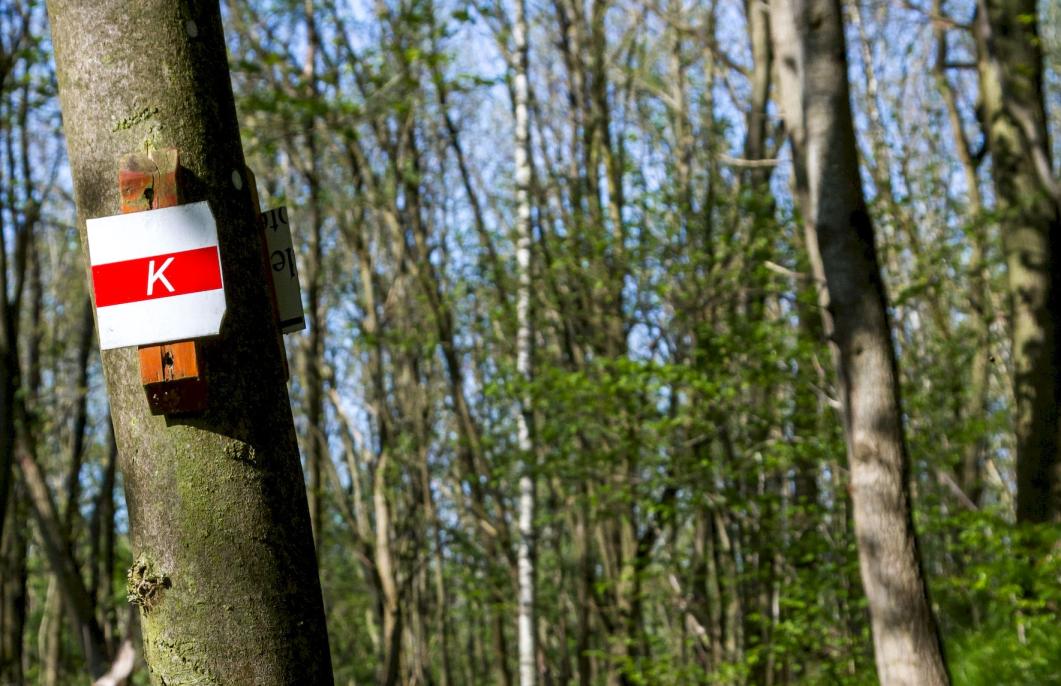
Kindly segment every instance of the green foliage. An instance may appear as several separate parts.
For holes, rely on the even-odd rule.
[[[1061,683],[1061,633],[1057,629],[1061,621],[1061,551],[1056,544],[1061,538],[1061,528],[1055,525],[1014,525],[992,513],[967,513],[950,519],[949,524],[957,528],[957,538],[951,552],[962,563],[958,571],[937,580],[937,600],[942,607],[949,654],[956,683],[976,685],[984,684],[1048,685]]]

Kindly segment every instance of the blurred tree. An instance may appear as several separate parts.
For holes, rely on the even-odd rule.
[[[1061,186],[1055,176],[1043,97],[1043,55],[1035,0],[984,0],[978,3],[974,31],[976,38],[982,120],[991,161],[998,215],[1001,224],[1009,287],[1013,365],[1014,416],[1017,450],[1017,487],[1016,510],[1018,521],[1061,523],[1061,438],[1058,413],[1061,406],[1061,268]]]

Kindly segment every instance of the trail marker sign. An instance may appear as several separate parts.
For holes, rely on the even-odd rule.
[[[101,350],[217,335],[227,309],[220,262],[216,222],[206,201],[165,208],[87,220],[88,241]]]

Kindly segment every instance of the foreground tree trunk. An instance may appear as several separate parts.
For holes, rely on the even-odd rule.
[[[139,380],[137,351],[129,348],[104,352],[102,358],[128,503],[134,564],[129,573],[131,598],[139,604],[145,656],[154,684],[332,684],[328,644],[305,492],[256,223],[248,191],[217,3],[175,3],[153,0],[132,4],[110,0],[88,4],[67,0],[48,2],[66,136],[82,235],[85,218],[118,214],[117,164],[120,154],[151,147],[175,147],[180,151],[183,202],[208,200],[217,220],[229,309],[221,335],[201,346],[209,383],[209,407],[195,416],[152,416]]]
[[[949,683],[936,623],[930,606],[912,521],[908,484],[908,460],[903,431],[897,369],[872,226],[863,196],[847,81],[846,51],[839,0],[773,1],[774,12],[792,12],[774,25],[796,25],[802,47],[802,80],[795,78],[792,63],[779,71],[786,96],[802,87],[801,106],[803,131],[794,131],[794,139],[805,141],[807,185],[806,230],[808,247],[817,275],[824,280],[827,307],[823,309],[823,324],[835,350],[851,479],[850,487],[862,579],[868,600],[878,675],[882,686],[935,686]],[[782,103],[790,109],[793,98],[782,95]]]
[[[1043,66],[1035,0],[980,0],[975,25],[984,125],[991,162],[1010,292],[1015,432],[1017,452],[1017,520],[1033,522],[1061,521],[1061,467],[1058,416],[1061,394],[1058,330],[1061,301],[1061,190],[1053,175],[1043,96]]]

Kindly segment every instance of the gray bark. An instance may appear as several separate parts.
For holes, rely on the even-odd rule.
[[[85,218],[118,214],[118,156],[145,147],[176,147],[181,155],[183,202],[208,200],[217,220],[229,310],[221,335],[201,346],[209,384],[209,406],[195,416],[152,416],[140,383],[135,348],[106,351],[103,363],[129,511],[134,566],[130,571],[130,597],[139,604],[145,656],[154,684],[332,684],[328,644],[305,492],[256,223],[247,186],[218,4],[148,0],[133,4],[110,0],[93,3],[57,0],[48,3],[66,137],[83,240]]]
[[[793,78],[793,65],[787,62],[781,70],[786,112],[798,91],[805,136],[807,203],[805,209],[807,241],[816,275],[824,279],[827,317],[822,322],[834,347],[851,479],[850,488],[862,580],[868,600],[878,675],[882,686],[932,686],[950,684],[935,620],[930,606],[912,520],[908,481],[909,460],[904,438],[896,361],[872,226],[863,195],[847,79],[846,51],[839,0],[808,0],[792,3],[776,0],[772,4],[776,13],[792,12],[774,24],[795,24],[801,47],[802,79]]]

